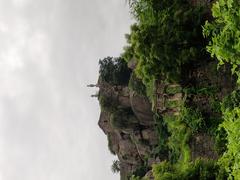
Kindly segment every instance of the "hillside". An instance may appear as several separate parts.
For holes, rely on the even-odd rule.
[[[118,157],[119,161],[115,161],[112,167],[114,172],[120,172],[121,180],[133,180],[198,179],[204,180],[213,179],[240,179],[238,144],[240,121],[240,93],[238,89],[239,76],[240,50],[239,42],[234,41],[239,39],[239,20],[240,14],[236,10],[240,5],[239,1],[221,0],[212,3],[208,1],[183,1],[175,0],[171,2],[164,0],[160,1],[152,0],[129,1],[131,12],[138,22],[131,26],[131,33],[126,36],[128,44],[124,49],[123,54],[119,58],[108,57],[99,61],[100,68],[99,73],[99,79],[96,85],[99,89],[98,97],[101,108],[101,114],[98,124],[108,138],[108,144],[110,152]],[[228,19],[221,18],[221,13],[228,15]],[[212,6],[213,17],[211,14]]]

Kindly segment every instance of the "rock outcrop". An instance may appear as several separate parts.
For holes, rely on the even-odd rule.
[[[153,117],[155,112],[162,115],[170,115],[179,116],[183,100],[189,106],[200,110],[205,118],[214,117],[219,118],[221,114],[212,108],[211,100],[220,100],[234,88],[234,80],[229,72],[229,67],[223,67],[221,71],[216,71],[216,63],[211,63],[196,66],[183,75],[184,82],[178,84],[162,83],[159,81],[156,82],[156,90],[155,95],[156,97],[155,104],[151,104],[146,96],[139,95],[134,91],[129,89],[127,86],[111,85],[100,80],[97,85],[99,88],[99,97],[101,108],[101,112],[98,124],[103,131],[108,136],[109,150],[117,156],[120,162],[120,170],[121,180],[128,180],[132,174],[138,172],[140,168],[145,167],[144,174],[140,177],[146,177],[152,180],[153,175],[150,169],[153,164],[169,158],[165,157],[156,156],[154,153],[159,144],[159,133],[156,129],[156,123]],[[217,159],[218,155],[214,149],[214,139],[206,133],[201,132],[192,135],[188,143],[191,153],[191,161],[198,158]],[[108,99],[101,102],[101,97]],[[132,62],[131,67],[134,67],[134,62]],[[129,122],[124,122],[127,118]]]
[[[117,102],[117,108],[128,109],[129,107],[132,112],[131,116],[137,119],[138,123],[138,128],[125,127],[120,129],[115,127],[111,124],[111,114],[114,112],[108,112],[103,108],[101,112],[98,124],[99,126],[108,137],[109,149],[113,154],[117,155],[120,162],[120,172],[122,180],[127,180],[129,176],[145,163],[145,158],[150,156],[154,147],[158,145],[158,136],[155,130],[155,124],[153,118],[153,114],[151,110],[151,105],[147,98],[139,95],[132,91],[128,87],[120,86],[112,86],[104,82],[98,82],[99,92],[99,96],[104,96],[109,98]],[[148,163],[152,163],[155,159],[154,159]],[[148,165],[151,166],[151,164]]]

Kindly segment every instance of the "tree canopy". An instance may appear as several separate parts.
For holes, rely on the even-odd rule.
[[[101,59],[99,61],[100,68],[99,70],[100,78],[104,81],[110,84],[115,85],[127,85],[130,77],[131,71],[128,67],[126,62],[121,58],[105,57],[107,58]]]
[[[188,1],[181,0],[183,1],[176,0],[172,1],[142,0],[135,1],[131,1],[132,14],[137,18],[137,23],[131,26],[131,34],[126,36],[129,45],[124,48],[125,51],[122,56],[127,61],[134,56],[138,61],[138,63],[136,71],[139,77],[142,78],[145,84],[155,77],[157,79],[162,75],[171,80],[178,80],[181,73],[182,66],[190,61],[198,59],[200,58],[204,48],[204,40],[202,36],[200,36],[202,28],[201,27],[204,19],[202,15],[203,11],[201,7],[191,7]]]

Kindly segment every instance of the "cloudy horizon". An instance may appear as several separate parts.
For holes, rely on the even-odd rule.
[[[122,0],[71,0],[67,1],[61,0],[0,0],[0,67],[1,71],[0,78],[1,87],[0,92],[0,180],[95,180],[118,180],[119,176],[112,173],[110,168],[112,161],[117,158],[112,156],[108,150],[107,139],[97,124],[100,112],[97,100],[89,96],[95,93],[95,89],[88,89],[86,85],[97,81],[98,71],[98,59],[108,56],[119,56],[125,43],[124,34],[129,32],[129,27],[132,22],[126,2]]]

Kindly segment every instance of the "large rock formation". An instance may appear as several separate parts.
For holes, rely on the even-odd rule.
[[[146,97],[143,97],[138,95],[127,87],[121,86],[114,86],[107,84],[109,83],[98,81],[99,93],[99,97],[102,96],[109,98],[117,102],[113,105],[112,109],[130,109],[132,113],[131,117],[136,119],[138,123],[138,127],[128,127],[116,128],[111,122],[111,117],[114,112],[106,111],[103,106],[98,123],[100,127],[107,136],[109,144],[109,149],[112,153],[117,155],[120,162],[120,169],[121,179],[127,180],[131,174],[137,170],[145,161],[146,157],[150,157],[152,150],[158,143],[158,136],[155,130],[155,124],[153,118],[153,114],[151,110],[151,105]],[[154,159],[150,162],[150,163],[154,162]],[[151,164],[147,165],[151,167]]]

